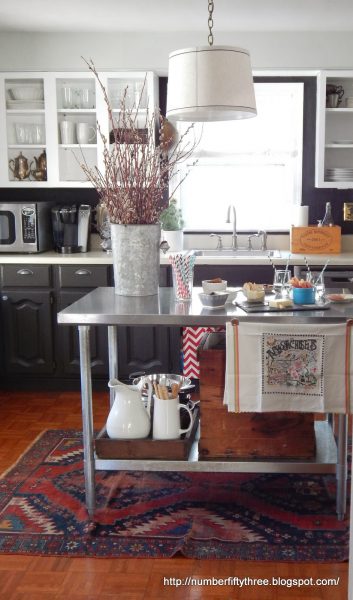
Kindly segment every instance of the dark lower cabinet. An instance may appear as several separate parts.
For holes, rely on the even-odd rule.
[[[126,379],[133,373],[137,372],[156,373],[180,372],[180,328],[172,327],[142,327],[118,327],[118,361],[119,377]]]
[[[77,327],[57,325],[57,313],[74,302],[97,286],[113,285],[112,268],[108,265],[17,265],[0,265],[1,279],[0,359],[0,383],[7,382],[10,386],[45,385],[50,383],[55,389],[79,387],[79,348]],[[177,327],[157,327],[132,326],[118,328],[118,345],[119,377],[127,380],[130,374],[136,372],[156,373],[161,372],[180,373],[181,330]],[[194,286],[200,286],[203,279],[222,276],[230,286],[241,285],[246,281],[271,282],[273,274],[271,266],[195,265]],[[91,327],[92,374],[97,382],[105,385],[109,376],[108,359],[107,332],[105,327]],[[172,285],[169,265],[162,265],[160,275],[160,286]]]
[[[48,291],[11,291],[2,291],[1,305],[2,309],[3,348],[5,372],[9,374],[26,374],[30,375],[43,374],[50,374],[54,373],[52,322],[52,294]]]
[[[80,372],[79,341],[78,331],[77,327],[69,326],[56,326],[56,352],[57,360],[57,376],[77,376]],[[108,361],[107,332],[105,327],[91,327],[90,332],[91,366],[93,376],[97,375],[106,376],[108,372]],[[87,289],[84,291],[63,291],[58,294],[56,306],[58,312],[69,306],[91,290]]]
[[[1,277],[0,330],[0,385],[22,389],[37,387],[52,389],[78,389],[80,369],[78,327],[57,325],[57,313],[72,304],[97,286],[112,285],[112,268],[108,265],[26,265],[12,264],[0,266]],[[127,380],[132,372],[180,372],[180,327],[118,327],[119,378]],[[92,374],[95,382],[99,387],[106,386],[109,375],[107,331],[106,327],[90,327],[91,362]],[[161,266],[160,286],[169,285],[169,266]]]

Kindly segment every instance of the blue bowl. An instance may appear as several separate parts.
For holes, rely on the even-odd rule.
[[[315,304],[315,287],[307,288],[299,288],[293,287],[293,302],[296,304]]]

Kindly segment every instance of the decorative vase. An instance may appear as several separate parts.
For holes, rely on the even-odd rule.
[[[148,296],[158,294],[160,263],[160,223],[156,224],[130,225],[111,224],[111,240],[114,274],[115,294],[123,296]]]
[[[183,230],[162,230],[162,240],[167,242],[169,246],[169,251],[183,251]]]

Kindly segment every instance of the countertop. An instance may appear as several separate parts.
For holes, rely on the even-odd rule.
[[[84,253],[66,254],[60,254],[53,251],[31,254],[12,254],[0,253],[0,264],[58,264],[62,265],[103,264],[112,264],[112,255],[102,251],[101,249],[95,249]],[[240,257],[220,256],[196,256],[196,264],[205,265],[269,265],[269,260],[267,256]],[[306,255],[309,264],[319,266],[324,264],[329,257],[330,262],[330,266],[339,265],[353,267],[353,251],[336,254],[325,255],[323,254]],[[291,254],[289,262],[290,265],[305,265],[304,255],[298,254]],[[287,261],[289,253],[288,251],[281,251],[281,257],[272,259],[275,265],[285,265]],[[169,265],[168,256],[161,253],[161,257],[160,261],[161,265]]]

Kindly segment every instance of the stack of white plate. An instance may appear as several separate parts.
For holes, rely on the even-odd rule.
[[[353,181],[353,168],[327,168],[325,171],[325,179],[328,181]]]
[[[347,96],[345,102],[345,106],[348,108],[353,108],[353,96]]]
[[[44,101],[42,100],[24,101],[7,99],[6,104],[7,102],[7,108],[10,109],[15,109],[19,110],[24,109],[28,110],[39,109],[44,109]]]

